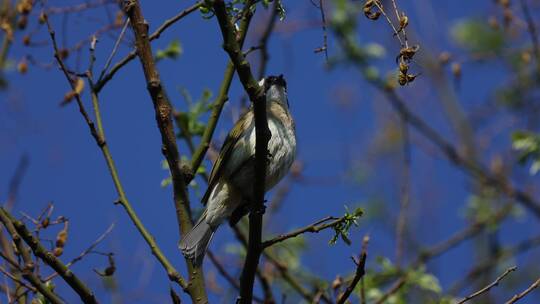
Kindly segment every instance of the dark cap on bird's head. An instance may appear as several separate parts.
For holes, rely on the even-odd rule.
[[[287,86],[286,82],[282,74],[275,76],[272,75],[267,77],[264,80],[264,88],[266,92],[272,85],[277,85],[286,88]]]

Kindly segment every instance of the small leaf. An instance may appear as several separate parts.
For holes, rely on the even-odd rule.
[[[155,58],[157,62],[158,61],[165,59],[175,59],[179,57],[182,54],[183,50],[179,41],[180,40],[174,40],[163,50],[157,50]]]

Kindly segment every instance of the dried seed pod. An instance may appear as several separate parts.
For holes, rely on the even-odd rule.
[[[453,75],[456,79],[460,79],[461,78],[462,70],[461,64],[457,62],[453,62],[451,67],[451,71]]]
[[[28,23],[28,19],[27,15],[20,15],[20,16],[17,20],[17,28],[21,30],[24,30],[26,27]]]
[[[59,257],[63,254],[64,249],[61,247],[56,247],[55,249],[54,247],[53,254],[54,256]]]
[[[420,49],[419,45],[415,45],[413,46],[407,47],[403,47],[400,51],[399,55],[396,58],[396,63],[401,59],[407,62],[410,61],[419,50]]]
[[[64,228],[57,234],[56,241],[56,247],[60,247],[62,248],[64,247],[68,237],[68,222],[65,222],[64,224]]]
[[[404,74],[406,74],[408,72],[409,66],[406,62],[402,61],[399,64],[399,71]]]
[[[379,0],[367,0],[363,8],[364,14],[368,19],[372,20],[376,20],[380,17],[381,13],[380,11],[374,11],[374,9],[380,7],[382,8],[382,4],[377,1]]]
[[[39,15],[39,16],[38,20],[39,24],[43,24],[46,23],[48,17],[47,16],[45,13],[45,12],[42,11]]]
[[[335,291],[339,289],[343,284],[343,278],[341,276],[337,275],[335,279],[333,281],[331,285],[331,288]]]
[[[28,70],[28,64],[26,59],[24,57],[17,65],[17,69],[20,74],[26,74]]]
[[[59,50],[59,54],[58,54],[61,60],[66,60],[64,59],[68,58],[69,54],[69,50],[65,48],[63,48]]]
[[[399,20],[400,27],[399,28],[397,31],[397,33],[394,33],[394,36],[401,32],[407,27],[409,22],[407,17],[404,12],[403,12],[400,17]]]
[[[7,39],[10,41],[14,40],[13,39],[13,28],[10,23],[6,20],[3,20],[0,24],[0,29],[2,29],[6,34]]]
[[[490,16],[488,20],[488,24],[492,29],[497,30],[500,28],[499,23],[496,17],[494,16]]]
[[[512,10],[508,8],[505,8],[503,11],[503,22],[506,29],[512,22],[514,18]]]
[[[451,58],[451,54],[448,52],[445,51],[440,53],[438,58],[441,65],[445,65],[448,64]]]
[[[31,11],[33,7],[33,0],[21,0],[23,1],[19,1],[16,7],[18,13],[24,15],[28,15]]]
[[[47,228],[48,227],[50,223],[50,219],[49,217],[45,217],[42,221],[41,223],[41,227],[43,228]]]
[[[524,64],[528,64],[531,62],[532,56],[531,58],[531,53],[528,51],[523,51],[521,54],[521,60]]]
[[[22,41],[23,45],[27,46],[30,45],[31,41],[31,39],[29,35],[25,35],[24,37],[23,35]]]

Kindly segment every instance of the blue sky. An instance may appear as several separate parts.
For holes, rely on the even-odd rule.
[[[121,207],[113,205],[116,195],[104,161],[74,104],[63,107],[58,106],[68,88],[62,74],[55,69],[32,67],[27,75],[9,72],[10,89],[1,93],[0,116],[0,198],[4,200],[8,182],[21,155],[28,155],[30,163],[19,193],[16,210],[36,214],[49,202],[54,202],[55,214],[70,218],[70,234],[64,257],[75,257],[114,222],[116,226],[113,233],[100,246],[101,251],[114,251],[117,257],[119,289],[123,301],[131,303],[159,303],[168,300],[168,283],[165,273],[152,258],[150,252]],[[343,214],[345,205],[353,207],[378,198],[395,215],[399,204],[399,155],[393,154],[366,164],[370,147],[381,124],[391,113],[387,103],[364,82],[354,69],[343,66],[327,71],[324,56],[313,52],[322,42],[322,31],[317,25],[319,13],[308,1],[286,1],[287,17],[270,40],[269,74],[284,74],[288,82],[290,105],[297,124],[298,157],[304,164],[305,183],[295,183],[279,214],[270,225],[275,233],[306,225],[326,216]],[[171,261],[185,274],[184,262],[176,247],[179,239],[170,188],[162,188],[159,182],[168,175],[161,167],[160,138],[139,62],[133,61],[120,71],[100,95],[107,138],[128,196],[137,212]],[[428,245],[444,239],[465,225],[461,214],[470,190],[470,180],[446,161],[442,155],[415,146],[412,150],[413,194],[410,223],[418,242]],[[164,60],[157,65],[174,106],[181,110],[187,108],[178,88],[186,88],[195,99],[206,89],[217,92],[228,59],[221,48],[221,36],[216,19],[204,20],[196,13],[175,25],[153,44],[154,49],[163,48],[174,39],[181,41],[183,53],[176,61]],[[412,40],[418,39],[426,51],[436,53],[445,50],[460,53],[449,37],[448,28],[460,18],[470,16],[484,18],[495,11],[491,1],[422,1],[399,1],[411,20]],[[393,232],[377,221],[368,221],[352,232],[353,246],[342,245],[328,246],[330,232],[306,237],[309,245],[303,262],[318,274],[329,279],[352,270],[349,256],[358,252],[361,238],[366,233],[371,234],[369,267],[375,267],[375,256],[394,256]],[[502,81],[504,74],[500,67],[477,64],[465,67],[458,95],[466,110],[485,101],[496,83]],[[456,139],[428,82],[420,77],[415,83],[399,91],[410,103],[411,108],[452,141]],[[473,264],[471,243],[466,243],[428,265],[439,277],[444,287],[458,279]],[[394,69],[394,55],[399,47],[385,24],[360,18],[361,43],[375,42],[385,46],[387,55],[376,64],[384,72]],[[143,10],[151,29],[155,29],[162,21],[191,4],[191,2],[166,0],[157,5],[143,0]],[[89,256],[74,268],[97,292],[105,304],[115,299],[106,295],[102,282],[89,268],[103,268],[107,263],[102,256]],[[243,94],[236,77],[215,136],[218,141],[223,139],[237,114],[237,107]],[[67,44],[73,44],[97,28],[82,15],[72,15],[67,28]],[[505,228],[501,237],[514,243],[531,235],[539,226],[530,219],[526,218]],[[360,184],[352,182],[348,175],[355,164],[369,165],[369,181]],[[230,228],[223,227],[213,242],[212,250],[222,252],[232,240]],[[114,42],[109,36],[102,36],[97,48],[98,68],[102,66]],[[52,49],[46,47],[30,50],[40,61],[51,62]],[[484,155],[486,162],[496,149],[507,150],[510,143],[505,136]],[[30,51],[18,45],[10,53],[10,59],[17,60]],[[258,19],[245,45],[256,45]],[[340,52],[331,36],[328,51],[332,57]],[[352,96],[346,107],[338,104],[343,94]],[[61,28],[61,17],[52,18],[54,28]],[[197,194],[191,193],[192,206],[199,206]],[[121,47],[118,58],[128,52],[128,47]],[[180,152],[185,154],[188,148],[181,143]],[[38,37],[48,39],[42,28]],[[104,16],[98,11],[91,11],[90,15]],[[74,299],[75,295],[67,293],[66,299]],[[51,5],[70,2],[50,1]],[[86,105],[90,109],[89,98],[85,96]],[[422,140],[414,131],[412,138]]]

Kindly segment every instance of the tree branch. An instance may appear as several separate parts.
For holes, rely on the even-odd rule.
[[[369,83],[386,96],[386,99],[400,116],[408,122],[411,126],[439,148],[449,161],[469,175],[477,179],[486,184],[494,187],[509,197],[514,199],[534,214],[538,218],[540,218],[540,203],[533,198],[527,193],[515,187],[506,179],[498,177],[492,174],[479,163],[468,159],[460,154],[456,148],[423,120],[409,109],[405,102],[397,93],[394,89],[388,87],[384,79],[378,78],[366,79]],[[338,31],[335,31],[339,42],[349,58],[356,65],[360,72],[364,73],[369,68],[368,64],[362,56],[358,54],[355,44]]]
[[[510,304],[515,303],[519,300],[521,299],[540,286],[540,279],[539,277],[536,281],[525,290],[522,292],[513,296],[510,300],[505,303],[506,304]]]
[[[249,64],[244,55],[236,38],[235,27],[227,13],[224,0],[218,0],[213,3],[214,11],[218,20],[223,37],[224,42],[223,47],[228,54],[236,69],[241,82],[250,99],[253,104],[254,108],[256,139],[254,197],[253,208],[249,216],[249,238],[247,255],[241,277],[241,291],[238,300],[239,303],[252,303],[254,281],[257,268],[262,250],[261,242],[262,232],[262,219],[264,211],[265,177],[266,173],[267,147],[270,134],[268,127],[266,112],[266,103],[264,91],[258,84],[254,78]],[[243,15],[250,14],[250,9],[255,1],[249,0],[246,5],[248,8]]]
[[[334,227],[345,221],[346,217],[345,216],[340,218],[331,217],[327,217],[316,222],[306,227],[298,229],[289,233],[280,235],[276,237],[266,241],[262,242],[262,247],[265,248],[269,247],[279,242],[281,242],[291,238],[293,238],[305,233],[317,233],[323,230]],[[331,220],[333,221],[329,223],[324,223]]]
[[[178,21],[184,17],[197,10],[203,3],[203,1],[198,1],[193,5],[187,8],[181,12],[167,20],[157,29],[149,36],[149,42],[159,38],[162,33],[171,26]],[[120,60],[112,67],[110,72],[103,75],[99,77],[99,81],[96,82],[95,87],[96,92],[100,92],[103,88],[113,77],[120,69],[132,60],[137,56],[136,50],[132,50],[130,53]]]
[[[223,108],[228,98],[228,92],[230,88],[235,71],[235,67],[232,61],[229,60],[224,75],[219,91],[218,95],[213,103],[212,108],[213,108],[199,145],[193,154],[191,162],[192,176],[194,177],[205,156],[208,149]],[[247,14],[241,21],[237,38],[239,47],[242,48],[247,34],[252,15],[253,14]],[[248,8],[247,4],[244,9]]]
[[[23,270],[23,277],[31,282],[33,286],[41,292],[47,293],[46,297],[55,303],[62,303],[64,302],[49,289],[43,285],[39,279],[32,273],[34,264],[30,257],[29,253],[22,243],[21,238],[29,245],[35,255],[40,258],[48,265],[56,271],[63,279],[79,296],[84,303],[98,304],[92,291],[70,270],[58,259],[52,253],[47,251],[35,237],[30,232],[23,223],[13,218],[4,208],[0,208],[0,220],[4,223],[22,256],[25,263]]]
[[[514,266],[509,268],[502,274],[494,281],[485,287],[467,296],[458,302],[456,303],[458,304],[462,304],[469,301],[470,300],[487,292],[491,289],[496,286],[498,286],[499,282],[503,280],[508,274],[516,270],[517,267]]]
[[[165,256],[155,241],[155,239],[148,231],[134,210],[126,195],[113,159],[105,139],[105,135],[99,105],[98,94],[93,85],[91,72],[90,70],[87,74],[90,83],[92,100],[97,123],[97,129],[87,113],[81,98],[79,94],[75,94],[75,98],[79,107],[79,111],[83,117],[89,128],[92,136],[101,150],[104,157],[117,192],[119,197],[117,202],[123,206],[131,220],[134,224],[149,246],[153,255],[154,255],[167,272],[169,279],[179,284],[185,291],[187,284]],[[73,83],[65,65],[59,53],[54,31],[49,23],[48,19],[46,19],[55,54],[54,55],[60,67],[70,84],[73,91],[74,89]],[[91,47],[91,66],[93,62],[93,50]]]
[[[344,292],[339,298],[336,302],[336,304],[344,304],[350,296],[354,290],[356,286],[360,280],[365,274],[365,265],[367,257],[367,253],[364,245],[358,261],[354,260],[354,257],[353,259],[357,267],[356,270],[355,274],[352,280]]]
[[[124,9],[131,22],[130,23],[135,36],[137,52],[145,77],[148,91],[153,103],[157,124],[161,135],[162,143],[162,152],[165,157],[170,168],[173,186],[174,200],[179,227],[180,235],[184,235],[190,230],[192,226],[188,196],[184,175],[180,169],[180,158],[173,126],[171,104],[163,87],[156,67],[152,51],[148,34],[148,25],[145,20],[138,1],[132,0],[124,3]],[[188,269],[190,279],[190,283],[187,287],[189,293],[193,301],[197,303],[204,303],[208,302],[204,282],[203,272],[201,266],[195,267],[189,259],[185,259]]]

